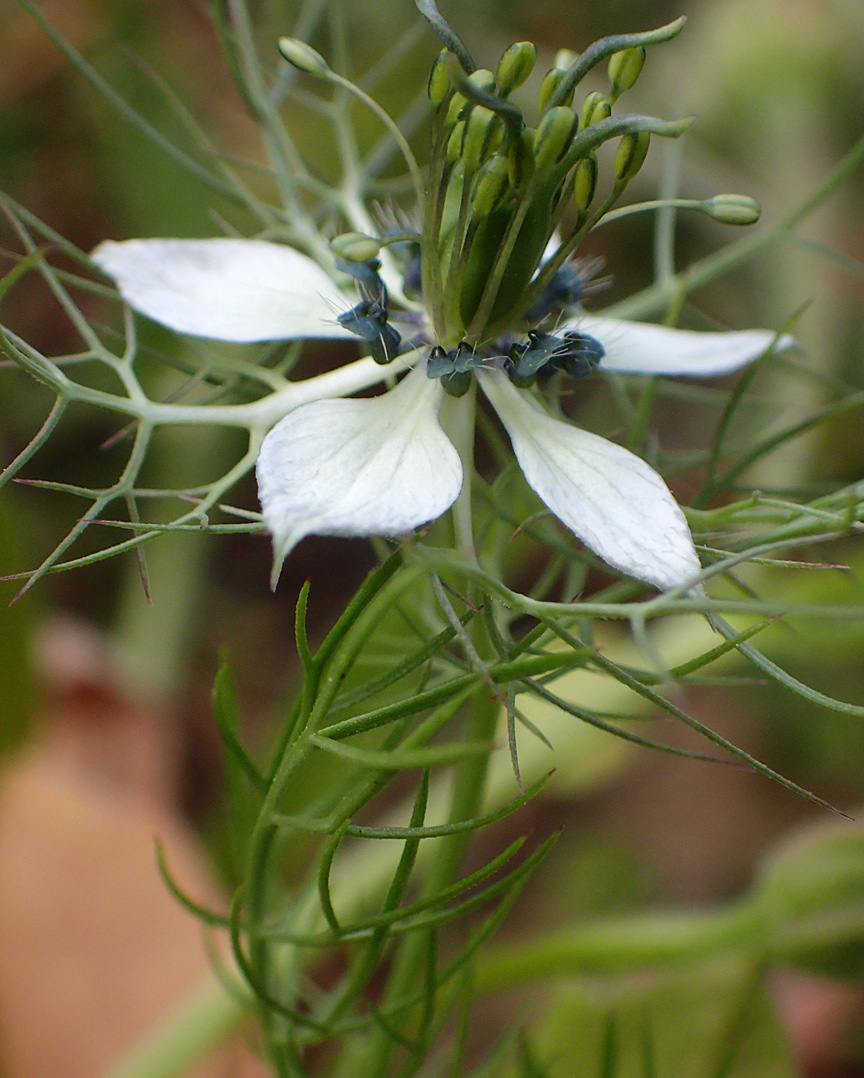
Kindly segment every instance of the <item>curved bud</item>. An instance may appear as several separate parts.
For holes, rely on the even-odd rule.
[[[466,98],[461,93],[455,92],[452,97],[446,114],[445,125],[450,126],[456,124],[460,117],[463,110],[468,103]]]
[[[614,162],[614,175],[619,182],[626,183],[633,179],[641,168],[647,154],[650,142],[650,134],[646,131],[624,135],[619,143]]]
[[[503,200],[510,186],[510,161],[506,156],[495,155],[484,164],[474,182],[471,195],[472,214],[476,218],[487,217]]]
[[[447,146],[446,159],[449,164],[454,164],[460,159],[462,152],[462,145],[466,124],[464,120],[459,120],[455,125],[449,137]]]
[[[500,143],[502,135],[501,123],[496,114],[481,106],[474,106],[464,124],[461,152],[467,174],[475,173]]]
[[[536,137],[536,130],[527,127],[522,130],[519,138],[508,146],[510,179],[513,186],[517,191],[521,189],[534,171],[534,148]]]
[[[295,38],[283,37],[278,40],[278,48],[282,56],[297,69],[307,74],[319,77],[327,75],[330,71],[329,66],[321,55],[305,42]]]
[[[636,82],[644,66],[646,55],[646,50],[642,45],[615,53],[609,58],[608,69],[608,75],[611,87],[611,93],[613,100],[618,98],[622,93],[631,88]]]
[[[538,126],[534,144],[534,154],[536,167],[540,170],[547,168],[556,163],[569,146],[577,127],[577,118],[570,108],[563,107],[555,107],[548,110],[543,116]]]
[[[364,263],[376,259],[380,251],[380,244],[377,239],[362,233],[351,231],[336,236],[330,242],[330,247],[337,257],[351,263]]]
[[[538,109],[541,113],[544,112],[548,103],[564,76],[563,72],[552,67],[543,78],[538,96]],[[563,103],[567,104],[571,104],[573,95],[570,95],[570,100]]]
[[[580,160],[575,168],[573,194],[576,207],[580,213],[586,211],[592,202],[596,188],[599,168],[597,159],[594,154],[590,154]]]
[[[748,196],[733,194],[720,194],[701,203],[704,211],[717,220],[730,225],[750,225],[756,223],[761,215],[761,206],[756,200]]]
[[[515,43],[503,53],[496,70],[496,80],[500,95],[505,97],[510,93],[524,84],[531,74],[536,63],[537,53],[536,47],[532,42],[524,41]]]
[[[427,86],[428,95],[432,104],[436,106],[441,104],[451,92],[452,88],[447,69],[447,57],[451,54],[447,48],[441,50],[432,65]]]
[[[580,127],[583,129],[593,124],[609,118],[612,110],[610,103],[604,95],[598,91],[593,91],[586,96],[583,104],[580,117]]]

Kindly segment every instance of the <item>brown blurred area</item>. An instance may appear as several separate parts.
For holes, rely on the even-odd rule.
[[[154,841],[162,842],[178,881],[206,905],[224,906],[228,884],[221,843],[220,751],[208,704],[221,648],[230,653],[251,738],[264,739],[280,716],[296,669],[292,643],[293,603],[304,580],[312,579],[312,635],[321,634],[374,561],[363,542],[309,539],[293,554],[275,597],[268,590],[270,550],[263,536],[165,541],[149,558],[152,605],[145,599],[134,561],[118,560],[49,578],[10,611],[17,585],[0,582],[0,722],[6,724],[0,768],[0,1073],[3,1078],[97,1078],[206,976],[211,966],[200,927],[168,894],[155,866]],[[654,52],[634,105],[651,112],[700,114],[684,163],[682,191],[697,197],[737,189],[762,199],[768,223],[790,210],[860,136],[864,102],[864,7],[859,0],[625,0],[577,4],[564,0],[485,0],[470,4],[440,3],[489,67],[512,39],[533,38],[548,61],[558,47],[581,48],[593,35],[647,27],[686,12],[691,22],[681,41]],[[711,905],[741,891],[766,845],[819,811],[751,774],[641,753],[601,792],[574,803],[546,802],[534,824],[545,831],[565,823],[565,836],[539,875],[524,925],[647,905]],[[85,251],[107,237],[213,235],[227,211],[122,120],[81,78],[15,0],[0,0],[0,187]],[[135,56],[164,75],[220,149],[261,162],[255,127],[224,66],[206,3],[189,0],[44,0],[38,9],[126,99],[169,135],[175,122]],[[864,280],[802,248],[787,248],[696,298],[719,325],[780,325],[807,306],[797,330],[814,371],[864,389]],[[754,685],[688,691],[686,704],[701,720],[841,808],[864,802],[862,724],[808,709],[773,686]],[[807,1078],[864,1076],[862,988],[780,972],[774,992]],[[77,507],[39,491],[4,489],[0,512],[2,572],[32,568],[67,529]],[[814,484],[858,478],[864,464],[864,440],[857,414],[825,426],[781,461],[771,460],[758,482]],[[27,474],[70,481],[82,471],[96,483],[107,467],[98,448],[114,429],[82,413],[40,454]],[[864,702],[859,632],[852,647],[789,646],[794,675],[846,699]],[[76,347],[68,321],[44,289],[19,288],[0,313],[16,331],[52,355]],[[804,228],[807,239],[864,258],[864,186],[859,172]],[[43,420],[46,397],[19,374],[0,368],[0,462],[14,458]],[[595,245],[614,273],[613,300],[650,280],[649,226],[612,227]],[[413,17],[410,0],[359,0],[351,9],[366,62]],[[253,1078],[264,1073],[242,1031],[215,1057],[189,1074],[200,1078]],[[788,422],[821,400],[819,383],[796,383],[791,391],[767,381],[760,389]],[[717,224],[681,219],[681,258],[697,258],[727,238]],[[274,33],[290,31],[296,3],[251,5]],[[696,434],[674,401],[659,410],[671,443]],[[11,268],[21,248],[12,230],[0,221],[0,272]],[[633,200],[654,195],[663,158],[654,150]],[[255,509],[254,483],[245,480],[238,501]],[[856,590],[864,561],[850,548]]]

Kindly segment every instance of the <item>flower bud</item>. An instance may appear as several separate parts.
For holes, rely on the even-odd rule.
[[[590,154],[579,161],[575,168],[573,193],[576,209],[581,213],[586,211],[592,202],[596,188],[599,168],[597,159],[594,154]]]
[[[466,124],[465,120],[459,120],[455,125],[449,137],[447,147],[446,159],[449,164],[454,164],[461,158],[463,140]]]
[[[510,186],[509,176],[510,162],[508,158],[501,155],[495,155],[485,163],[475,179],[471,194],[472,215],[478,219],[488,216],[503,200]]]
[[[554,107],[543,115],[537,129],[534,145],[535,164],[538,170],[545,169],[556,163],[571,142],[577,126],[577,118],[570,108]]]
[[[561,81],[564,73],[554,68],[548,70],[542,81],[538,97],[538,110],[542,113],[545,109],[549,100]]]
[[[578,54],[568,49],[562,49],[557,52],[553,62],[553,66],[544,77],[538,97],[538,108],[540,112],[544,112],[552,95],[558,87],[568,69],[578,58]],[[568,94],[561,104],[569,107],[572,103],[575,92],[575,87]]]
[[[635,177],[641,168],[647,154],[650,142],[650,136],[648,132],[626,134],[621,138],[614,161],[614,174],[618,182],[627,183]]]
[[[362,233],[351,231],[336,236],[330,242],[330,246],[337,257],[351,263],[365,263],[377,258],[380,251],[380,244],[377,239]]]
[[[500,143],[502,135],[500,119],[491,111],[481,106],[474,106],[465,122],[461,151],[467,174],[476,172]]]
[[[732,225],[750,225],[756,223],[761,215],[761,206],[756,200],[748,196],[733,194],[721,194],[702,202],[703,209],[713,218],[724,223]]]
[[[468,81],[474,85],[479,90],[488,94],[493,94],[495,91],[495,78],[492,72],[487,69],[478,68],[468,76]]]
[[[597,91],[593,91],[587,95],[583,103],[580,119],[580,127],[584,129],[592,124],[608,118],[611,114],[611,105],[604,95]]]
[[[279,39],[278,44],[279,51],[284,58],[297,69],[307,74],[320,77],[329,73],[330,69],[323,57],[308,44],[298,39],[285,37]]]
[[[639,46],[620,51],[611,56],[608,65],[608,75],[611,87],[611,95],[614,100],[635,84],[643,68],[646,57],[645,47]]]
[[[428,95],[432,104],[436,106],[441,104],[450,93],[452,88],[447,69],[447,58],[450,54],[449,50],[445,48],[440,51],[432,66],[427,86]]]
[[[509,47],[502,56],[496,69],[496,79],[500,96],[505,97],[510,93],[524,84],[532,72],[536,62],[537,52],[536,46],[530,42],[517,42]]]
[[[534,171],[534,146],[537,132],[533,129],[527,127],[522,130],[520,137],[509,146],[509,159],[510,179],[513,186],[517,191],[522,188]]]
[[[467,99],[459,92],[453,94],[449,104],[445,121],[445,126],[451,126],[457,123],[463,110],[467,104]]]

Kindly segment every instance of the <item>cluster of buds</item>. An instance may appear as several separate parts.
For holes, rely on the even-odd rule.
[[[636,83],[645,61],[645,45],[674,38],[683,24],[683,19],[650,33],[604,38],[580,55],[562,50],[540,84],[535,125],[530,125],[511,95],[528,80],[538,54],[532,42],[517,42],[504,52],[494,72],[474,67],[466,49],[450,37],[432,68],[427,91],[434,110],[430,171],[423,226],[423,292],[439,342],[452,348],[463,341],[476,351],[509,333],[528,331],[549,313],[549,289],[579,244],[643,166],[651,133],[675,137],[685,130],[690,121],[670,123],[638,115],[612,116],[617,99]],[[609,89],[606,95],[593,91],[576,104],[577,89],[587,73],[608,58]],[[612,139],[619,140],[608,191],[599,196],[597,148]],[[550,242],[565,221],[571,226],[549,257]],[[533,343],[524,347],[527,355],[538,351]],[[430,20],[439,32],[441,22]],[[560,278],[555,284],[561,299]]]
[[[691,121],[670,122],[636,114],[612,114],[620,98],[636,83],[646,61],[646,46],[675,38],[685,22],[683,18],[651,32],[602,38],[580,54],[561,50],[541,81],[531,123],[513,97],[533,74],[538,52],[531,42],[517,42],[505,50],[494,72],[477,67],[465,45],[441,16],[433,0],[415,2],[445,44],[432,66],[427,89],[433,112],[427,178],[420,184],[422,229],[407,242],[405,234],[379,238],[349,232],[332,241],[338,267],[357,281],[363,300],[337,319],[343,327],[366,342],[375,361],[386,364],[400,352],[401,335],[394,327],[378,259],[381,244],[399,244],[412,255],[406,260],[404,294],[422,297],[434,350],[426,368],[454,396],[470,387],[473,370],[494,358],[517,385],[526,386],[557,370],[579,377],[594,370],[603,354],[602,346],[591,338],[570,333],[556,338],[542,329],[554,312],[574,306],[584,291],[584,277],[571,259],[583,237],[605,216],[643,166],[651,136],[678,137]],[[308,44],[282,39],[279,49],[292,64],[313,75],[345,83]],[[577,96],[586,74],[606,60],[609,90]],[[603,181],[596,151],[612,139],[618,143],[610,175]]]

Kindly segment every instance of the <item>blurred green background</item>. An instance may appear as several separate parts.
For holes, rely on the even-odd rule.
[[[678,41],[652,49],[632,109],[670,117],[695,114],[699,120],[685,140],[680,190],[690,198],[729,190],[754,195],[763,205],[766,225],[779,220],[805,197],[864,132],[864,4],[859,0],[613,0],[604,3],[561,0],[442,0],[441,7],[486,67],[514,40],[533,39],[541,49],[540,74],[560,47],[579,49],[602,34],[647,29],[684,13],[690,21]],[[153,606],[143,596],[134,557],[50,577],[10,610],[16,583],[0,583],[0,746],[8,748],[27,736],[27,719],[38,721],[29,664],[33,637],[60,614],[96,626],[106,637],[115,675],[125,691],[168,705],[180,734],[181,800],[188,815],[207,828],[218,818],[219,752],[207,705],[220,648],[232,655],[243,711],[255,729],[265,729],[291,689],[293,601],[302,582],[311,578],[314,628],[319,633],[373,561],[364,542],[309,538],[291,557],[275,597],[267,590],[270,551],[265,537],[167,539],[148,550]],[[527,918],[550,926],[581,915],[672,903],[710,904],[740,892],[765,846],[818,809],[749,774],[641,752],[625,754],[614,776],[574,803],[559,799],[534,810],[544,831],[566,821],[567,831],[536,880]],[[136,132],[69,67],[59,52],[13,0],[0,0],[0,187],[85,251],[106,237],[214,235],[221,216],[244,223]],[[775,249],[692,299],[722,327],[782,326],[803,309],[794,329],[806,352],[794,362],[819,377],[777,369],[761,374],[754,387],[754,421],[787,425],[820,405],[834,379],[864,389],[864,178],[859,170],[799,231],[804,241]],[[171,137],[178,122],[146,72],[149,67],[164,77],[224,153],[261,161],[256,129],[230,79],[206,5],[192,0],[48,0],[39,8],[128,102]],[[686,692],[687,708],[772,766],[844,809],[864,801],[864,722],[818,711],[775,687],[753,683],[732,688],[700,687]],[[860,415],[853,411],[771,455],[748,479],[755,485],[816,491],[863,475],[864,445]],[[849,622],[834,630],[814,621],[772,634],[770,652],[802,680],[842,698],[864,702],[863,628]],[[63,495],[12,486],[0,495],[0,571],[14,573],[37,565],[75,519],[76,503]],[[116,457],[99,447],[116,429],[104,416],[73,416],[27,469],[27,476],[96,483],[113,474]],[[627,295],[651,279],[651,225],[647,215],[604,229],[587,252],[604,256],[613,278],[609,301]],[[356,75],[418,21],[410,0],[358,0],[349,6]],[[3,321],[51,355],[77,346],[68,323],[47,292],[29,280],[4,301]],[[43,419],[49,398],[22,373],[0,367],[0,460],[5,464],[25,445]],[[853,567],[777,581],[801,597],[861,601],[863,560],[857,543],[825,556]],[[389,111],[407,108],[421,89],[437,44],[430,34],[422,34],[380,94]],[[725,243],[730,231],[700,216],[680,216],[679,259],[695,259]],[[293,30],[292,4],[253,3],[264,43]],[[179,469],[220,449],[217,444],[178,440],[164,445],[160,466]],[[828,1075],[864,1074],[864,1045],[849,1033]],[[663,168],[663,148],[655,145],[630,199],[653,197]],[[677,408],[660,412],[668,442],[695,435]],[[7,271],[20,248],[11,227],[0,219],[0,264]],[[299,142],[316,154],[316,131],[299,111],[292,121]],[[251,477],[240,498],[256,507]],[[846,1025],[864,1024],[864,1008]],[[686,500],[687,476],[676,487]]]

